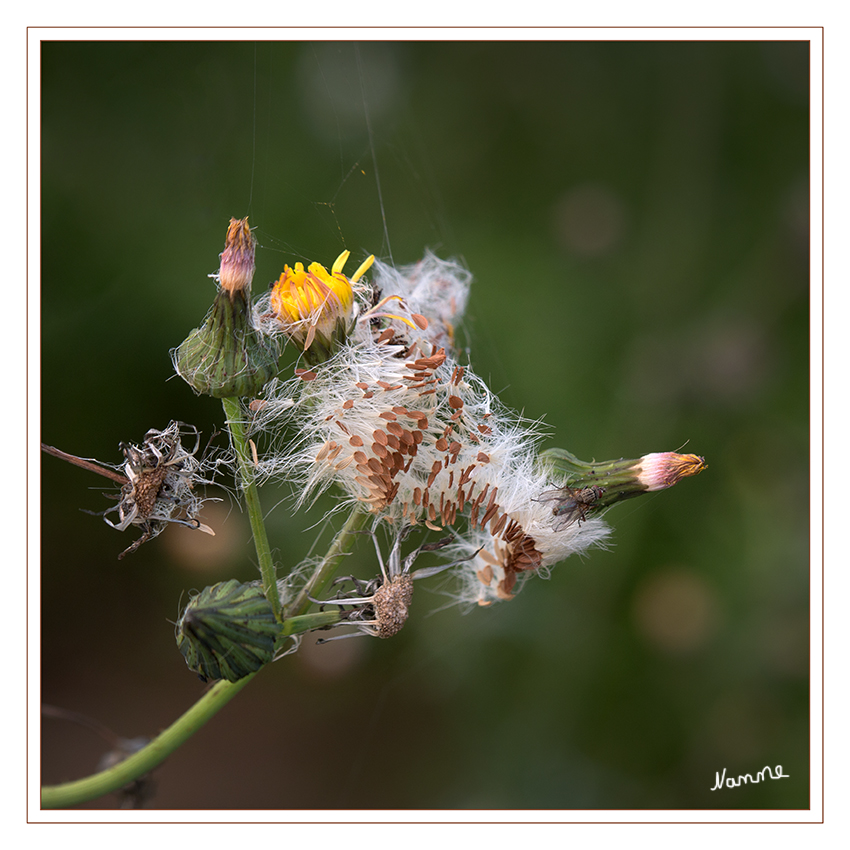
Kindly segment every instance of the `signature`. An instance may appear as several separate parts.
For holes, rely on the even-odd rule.
[[[741,784],[752,783],[758,783],[767,778],[773,779],[790,778],[790,776],[783,773],[782,765],[777,765],[774,769],[766,765],[761,771],[757,772],[755,778],[750,774],[739,775],[737,779],[732,777],[726,778],[726,769],[724,768],[722,774],[716,773],[715,786],[709,790],[717,790],[725,786],[729,788],[739,787]]]

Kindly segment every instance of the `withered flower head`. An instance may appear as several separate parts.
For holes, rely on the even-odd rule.
[[[143,535],[121,554],[119,558],[135,550],[143,543],[161,533],[169,523],[176,523],[214,535],[213,530],[202,523],[198,517],[203,501],[195,490],[196,485],[210,483],[200,476],[200,462],[194,457],[200,442],[197,438],[192,451],[186,451],[181,442],[181,423],[171,422],[164,431],[153,429],[148,431],[141,445],[121,443],[125,461],[121,469],[127,481],[121,489],[119,503],[105,512],[104,519],[111,526],[122,531],[131,526],[139,526]],[[106,515],[117,511],[118,521],[113,523]],[[188,432],[198,438],[197,430],[187,425]]]
[[[381,574],[371,581],[362,582],[352,577],[343,577],[336,580],[333,584],[352,583],[356,589],[348,594],[341,593],[334,599],[321,602],[320,605],[338,605],[342,607],[341,621],[338,625],[356,625],[358,631],[320,642],[361,635],[385,638],[394,637],[402,629],[408,618],[412,600],[414,580],[430,577],[446,570],[469,558],[464,558],[435,566],[420,569],[411,573],[411,566],[423,551],[433,551],[445,547],[453,538],[447,538],[433,543],[420,545],[404,558],[401,553],[401,545],[411,531],[411,526],[405,526],[396,534],[387,564],[385,565],[376,536],[372,533]]]

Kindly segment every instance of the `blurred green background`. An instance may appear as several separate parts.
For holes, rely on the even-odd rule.
[[[343,248],[406,264],[428,248],[463,260],[476,277],[461,340],[475,368],[507,404],[549,424],[555,444],[598,460],[680,448],[706,456],[709,471],[672,489],[612,509],[613,546],[555,566],[550,580],[532,579],[513,602],[463,613],[421,582],[407,628],[393,641],[349,640],[303,650],[271,667],[156,771],[152,808],[333,809],[807,808],[809,799],[808,586],[808,46],[806,42],[140,43],[42,43],[42,440],[72,453],[118,463],[118,445],[179,418],[209,434],[224,421],[218,401],[195,397],[172,371],[168,353],[204,318],[229,217],[249,214],[259,239],[255,294],[296,260],[332,263]],[[205,690],[174,647],[173,625],[190,589],[257,574],[245,516],[227,496],[206,515],[216,538],[172,528],[121,562],[115,558],[133,540],[85,512],[110,506],[95,476],[46,456],[42,460],[43,701],[97,719],[122,736],[155,735]],[[289,490],[262,490],[273,545],[288,567],[331,539],[320,520],[330,501],[293,516]],[[66,721],[43,721],[43,781],[50,784],[92,773],[105,746],[90,731]],[[791,778],[712,793],[716,772],[753,772],[780,763]],[[375,573],[374,552],[366,539],[350,563],[365,578]]]

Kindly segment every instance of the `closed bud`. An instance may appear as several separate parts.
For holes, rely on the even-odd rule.
[[[592,462],[581,461],[566,450],[554,448],[541,452],[539,457],[540,464],[549,471],[565,478],[564,487],[543,494],[543,500],[554,502],[553,512],[558,517],[570,518],[582,521],[592,512],[628,498],[671,487],[683,478],[696,475],[707,467],[704,458],[690,454],[685,455],[672,452],[651,453],[637,459],[621,459],[612,461]]]
[[[177,624],[177,644],[189,668],[198,674],[204,681],[222,679],[234,682],[258,670],[273,659],[276,639],[281,634],[281,624],[276,620],[271,605],[257,583],[243,584],[234,579],[207,588],[190,601]]]
[[[255,395],[276,375],[279,349],[275,341],[261,335],[253,326],[250,299],[250,286],[254,271],[254,254],[256,241],[245,220],[231,219],[219,272],[215,276],[220,286],[211,310],[202,326],[194,330],[173,354],[175,369],[197,393],[220,398]]]

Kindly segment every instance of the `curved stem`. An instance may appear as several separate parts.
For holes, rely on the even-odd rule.
[[[109,769],[85,778],[55,786],[44,786],[41,792],[42,809],[64,808],[86,802],[117,790],[152,770],[210,719],[255,677],[253,673],[236,682],[219,681],[174,723],[141,750]],[[308,615],[304,613],[311,603],[308,595],[319,594],[333,577],[341,561],[353,546],[357,532],[365,526],[370,516],[368,512],[356,506],[325,556],[305,586],[287,610],[287,619],[282,620],[281,639],[339,622],[339,611],[323,612]],[[262,573],[265,592],[280,619],[280,601],[273,564],[249,457],[238,401],[224,398],[224,406],[237,452],[244,489]]]
[[[64,808],[92,800],[119,789],[152,770],[207,722],[258,674],[253,673],[234,683],[223,680],[217,682],[187,711],[170,726],[142,749],[109,769],[82,779],[55,786],[44,786],[41,791],[41,804],[44,809]],[[327,626],[339,622],[340,612],[332,611],[291,618],[282,622],[281,639]]]
[[[371,514],[357,505],[352,511],[343,528],[339,531],[327,553],[310,578],[293,601],[286,607],[286,616],[293,617],[304,613],[311,603],[309,597],[319,595],[327,585],[336,572],[343,557],[348,554],[356,538],[356,534],[366,525]]]
[[[121,788],[137,778],[147,773],[159,764],[202,726],[255,677],[256,672],[234,683],[219,681],[185,713],[174,723],[141,750],[108,770],[74,781],[55,786],[44,786],[41,791],[41,806],[46,809],[63,808],[91,800]]]
[[[253,472],[252,459],[250,454],[242,420],[242,410],[238,398],[223,398],[222,402],[227,422],[237,454],[239,472],[258,558],[264,592],[270,603],[277,620],[281,620],[281,606],[276,577],[276,570],[272,557]]]

